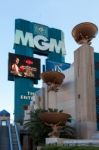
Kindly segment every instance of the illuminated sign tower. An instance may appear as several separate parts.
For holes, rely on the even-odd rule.
[[[9,77],[8,75],[9,80],[14,81],[15,81],[15,107],[14,113],[15,117],[15,121],[19,122],[23,121],[24,113],[24,109],[27,109],[28,105],[30,104],[31,98],[33,95],[38,89],[33,87],[33,84],[37,84],[40,76],[40,60],[35,58],[33,58],[33,54],[43,55],[48,57],[50,60],[58,62],[63,62],[64,64],[65,52],[64,35],[62,31],[58,29],[52,28],[50,28],[47,26],[31,22],[21,19],[16,19],[15,22],[15,33],[14,44],[15,54],[9,54]],[[17,69],[15,69],[19,72],[17,74],[13,69],[14,63],[16,67],[16,63],[17,63]],[[16,60],[16,62],[15,62],[12,60]],[[27,74],[28,71],[28,76]]]

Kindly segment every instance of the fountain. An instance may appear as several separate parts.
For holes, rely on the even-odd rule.
[[[60,129],[63,128],[63,127],[68,119],[68,118],[72,117],[70,115],[65,113],[60,112],[56,112],[52,111],[54,112],[43,112],[39,114],[39,117],[46,125],[51,127],[52,130],[53,131],[48,134],[49,137],[59,137],[60,133]],[[50,91],[54,91],[56,92],[61,85],[65,76],[63,73],[56,71],[50,71],[46,72],[43,72],[41,75],[41,77],[43,80],[48,86],[48,92]]]
[[[92,41],[93,37],[94,39],[98,31],[98,29],[96,25],[92,23],[88,22],[85,22],[81,23],[75,26],[72,31],[72,35],[77,43],[80,44],[88,43],[86,44],[90,45],[91,43],[91,39]]]
[[[43,72],[41,75],[41,77],[43,80],[48,86],[48,91],[52,91],[51,90],[56,92],[62,83],[64,78],[65,78],[65,75],[63,73],[55,71],[51,71],[47,72]]]
[[[71,115],[65,113],[59,112],[41,112],[39,115],[39,117],[46,125],[51,127],[52,131],[47,135],[50,137],[59,137],[60,135],[60,129],[64,127],[66,122],[71,116]]]
[[[94,23],[88,22],[84,22],[75,26],[72,31],[72,35],[75,41],[79,44],[81,44],[81,46],[77,49],[75,50],[74,55],[74,60],[75,78],[76,76],[75,85],[75,98],[76,114],[77,114],[76,118],[77,122],[80,122],[77,125],[77,136],[80,138],[91,138],[94,133],[96,129],[96,122],[95,117],[96,119],[96,114],[92,112],[94,112],[96,111],[96,107],[92,107],[94,106],[96,102],[95,97],[95,90],[94,92],[95,85],[94,81],[95,71],[95,67],[94,62],[95,64],[94,55],[94,48],[91,46],[90,46],[93,39],[94,38],[95,38],[98,32],[98,28],[97,27]],[[88,126],[89,120],[91,120],[90,127]],[[80,100],[83,103],[79,103]],[[85,112],[82,110],[86,110]],[[94,109],[89,109],[92,108]],[[80,115],[83,114],[85,115]],[[91,131],[90,129],[91,126]],[[94,121],[94,125],[93,123]]]

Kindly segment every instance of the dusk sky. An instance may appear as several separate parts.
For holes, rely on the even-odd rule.
[[[66,58],[66,62],[71,63],[73,62],[74,49],[75,51],[79,46],[74,40],[71,34],[73,27],[78,24],[82,22],[91,22],[97,25],[98,29],[99,27],[99,0],[47,0],[15,0],[17,1],[11,0],[2,0],[0,6],[0,58],[0,106],[0,110],[5,109],[11,113],[11,117],[13,120],[14,104],[14,82],[8,81],[8,54],[9,52],[14,53],[13,45],[14,43],[14,35],[15,19],[21,18],[29,21],[38,23],[42,24],[55,28],[60,29],[64,32],[65,36],[65,40],[66,54],[67,52]],[[95,39],[93,39],[92,45],[94,48],[95,52],[99,52],[99,35],[98,33]]]

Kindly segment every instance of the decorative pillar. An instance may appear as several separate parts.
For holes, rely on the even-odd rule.
[[[94,51],[93,47],[90,46],[92,38],[96,36],[95,35],[97,32],[97,28],[94,24],[86,22],[78,25],[73,29],[72,34],[75,39],[77,43],[82,44],[82,46],[77,49],[74,53],[74,57],[75,83],[75,101],[76,111],[77,129],[77,133],[79,138],[91,138],[94,133],[95,133],[96,129],[96,108],[95,89],[95,80],[94,61]]]

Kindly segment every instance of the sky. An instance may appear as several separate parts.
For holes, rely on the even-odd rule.
[[[61,29],[64,33],[65,37],[66,57],[66,59],[65,57],[67,63],[72,63],[74,58],[73,59],[74,52],[80,45],[77,44],[74,40],[71,33],[74,26],[82,22],[91,22],[97,25],[98,29],[99,27],[99,15],[98,17],[99,11],[99,0],[15,0],[1,0],[0,5],[0,111],[4,109],[11,113],[11,117],[13,120],[14,104],[14,82],[10,81],[8,81],[8,54],[9,52],[14,53],[13,45],[14,43],[14,35],[15,19],[21,18],[29,21],[38,23],[46,25],[54,28]],[[99,52],[99,34],[97,34],[96,38],[92,40],[92,45],[94,48],[95,52]]]

